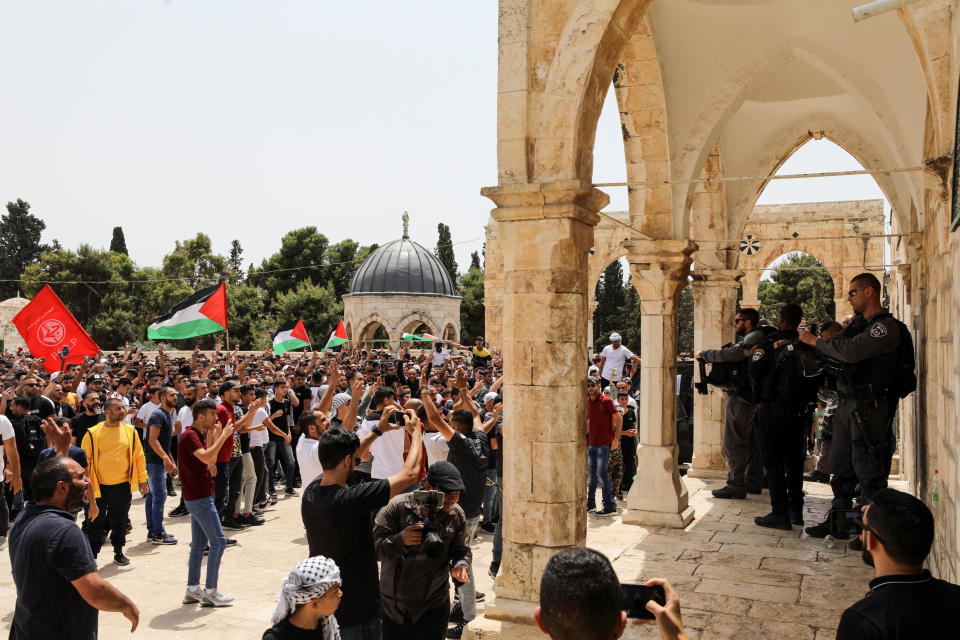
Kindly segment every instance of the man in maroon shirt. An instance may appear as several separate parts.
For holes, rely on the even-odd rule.
[[[199,603],[203,606],[227,606],[234,598],[218,591],[217,587],[220,562],[227,543],[214,502],[214,481],[210,469],[215,467],[218,452],[224,444],[233,440],[234,425],[221,426],[218,421],[218,407],[212,400],[203,399],[193,407],[193,424],[185,429],[178,437],[178,461],[184,504],[192,519],[192,535],[188,565],[187,588],[183,604]],[[204,550],[209,544],[209,550],[205,588],[200,588],[200,573]]]
[[[603,517],[614,515],[617,511],[611,480],[608,471],[610,448],[614,438],[619,436],[622,419],[612,400],[601,393],[599,379],[589,376],[586,381],[587,395],[588,441],[588,474],[589,478],[587,504],[588,510],[596,509],[595,495],[598,479],[602,487],[603,510],[596,510],[595,515]]]
[[[227,380],[220,387],[221,402],[216,408],[216,418],[221,427],[234,426],[233,437],[223,443],[219,450],[216,458],[215,493],[215,504],[222,521],[224,517],[232,466],[241,460],[239,434],[252,419],[256,409],[253,407],[244,415],[240,417],[234,407],[241,402],[240,383],[235,380]]]

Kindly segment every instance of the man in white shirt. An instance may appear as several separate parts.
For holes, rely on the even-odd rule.
[[[148,402],[144,403],[137,413],[135,419],[135,425],[140,433],[141,439],[145,439],[145,431],[147,426],[147,422],[154,411],[160,408],[159,401],[159,394],[162,388],[158,386],[154,386],[149,388],[149,397]],[[185,427],[190,425],[183,425]]]
[[[373,479],[387,479],[399,472],[403,467],[404,460],[403,456],[406,430],[396,429],[382,434],[371,446],[372,464],[370,470],[370,474]],[[396,403],[396,395],[393,389],[389,387],[380,387],[376,391],[371,402],[372,409],[368,412],[358,433],[359,438],[363,440],[370,432],[377,428],[385,412],[388,416],[401,409]],[[396,419],[402,420],[402,415],[396,414]]]
[[[432,355],[431,363],[434,368],[439,368],[443,366],[446,361],[451,357],[451,353],[449,349],[444,348],[443,343],[437,343],[433,352]]]
[[[5,481],[9,481],[13,495],[17,495],[22,490],[22,484],[19,455],[16,443],[16,437],[11,421],[4,415],[0,414],[0,440],[2,440],[3,452],[9,462],[9,473],[5,469],[3,455],[0,455],[0,477]],[[0,551],[6,546],[6,538],[9,522],[9,515],[6,500],[0,495]]]
[[[637,363],[641,360],[622,344],[622,339],[619,333],[612,333],[610,337],[611,344],[605,347],[601,353],[601,360],[599,365],[601,373],[602,384],[602,388],[608,386],[610,382],[618,380],[622,377],[624,364],[629,360]]]

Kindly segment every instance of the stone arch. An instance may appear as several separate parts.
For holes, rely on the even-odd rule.
[[[451,322],[447,322],[443,330],[441,337],[445,340],[457,342],[459,341],[459,337],[455,325]]]
[[[707,102],[685,147],[697,150],[681,157],[673,166],[675,178],[690,179],[698,176],[714,143],[750,94],[776,77],[792,62],[801,60],[809,64],[842,88],[862,106],[865,114],[885,136],[891,162],[896,166],[905,166],[906,158],[904,133],[897,122],[884,121],[880,114],[894,111],[880,88],[865,80],[855,84],[850,78],[867,76],[857,72],[857,66],[840,52],[804,38],[799,38],[784,46],[778,46],[770,50],[761,52],[753,61],[731,77],[735,78],[722,94]],[[677,227],[685,232],[689,224],[689,202],[694,192],[695,185],[675,185],[674,198]],[[911,200],[916,201],[917,195],[916,180],[910,180]]]
[[[384,343],[374,343],[378,328],[382,329],[389,339],[394,338],[391,334],[393,327],[388,319],[379,314],[375,313],[369,315],[358,322],[359,329],[355,341],[358,345],[384,347]]]
[[[439,331],[439,324],[434,319],[424,312],[418,311],[414,311],[403,316],[396,324],[397,329],[402,333],[411,333],[422,324],[427,327],[429,333],[436,335]]]
[[[542,49],[556,48],[533,69],[533,87],[529,86],[527,65],[521,65],[505,76],[501,76],[501,91],[505,87],[532,90],[527,96],[517,95],[508,108],[516,107],[529,116],[520,120],[502,119],[498,127],[498,138],[509,143],[500,148],[500,184],[520,182],[551,182],[574,179],[588,184],[592,176],[592,152],[597,123],[604,99],[625,43],[633,33],[652,0],[581,0],[572,9],[559,32],[547,33],[548,25],[536,24],[545,33],[533,33],[532,38],[544,38],[536,44]],[[530,45],[525,36],[525,28],[508,36],[516,42],[501,42],[501,54],[510,46],[525,50]],[[509,54],[525,58],[527,54],[514,51]],[[505,96],[501,92],[501,106],[505,107]]]

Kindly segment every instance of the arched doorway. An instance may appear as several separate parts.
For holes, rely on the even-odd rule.
[[[785,304],[792,303],[799,304],[803,309],[807,323],[820,324],[834,320],[836,313],[836,296],[833,278],[821,261],[812,255],[797,250],[780,256],[768,265],[768,269],[761,277],[758,287],[759,313],[775,327],[780,308]]]

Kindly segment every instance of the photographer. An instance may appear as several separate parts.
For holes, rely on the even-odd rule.
[[[862,556],[865,563],[875,568],[876,577],[870,581],[870,593],[843,613],[837,629],[837,640],[871,640],[909,638],[960,638],[960,627],[955,614],[960,605],[960,586],[934,578],[923,566],[934,539],[934,518],[927,506],[914,496],[885,487],[873,493],[871,503],[864,508],[862,516],[856,521],[863,547]]]
[[[603,554],[592,549],[580,547],[561,551],[549,559],[540,583],[540,604],[533,613],[537,626],[554,640],[611,640],[621,637],[625,631],[628,613],[623,609],[624,593],[617,576],[609,560]],[[651,579],[644,586],[662,586],[666,603],[661,605],[651,600],[647,602],[646,609],[655,617],[661,640],[688,640],[682,624],[679,597],[667,580]],[[640,620],[634,620],[633,625],[642,624]]]
[[[754,309],[748,308],[739,310],[735,318],[735,330],[738,341],[721,349],[702,351],[696,355],[696,359],[709,363],[729,363],[734,365],[732,383],[727,392],[724,432],[722,440],[723,452],[729,467],[726,487],[712,491],[713,497],[725,499],[744,499],[748,492],[758,494],[762,491],[763,473],[756,430],[756,416],[757,406],[753,400],[747,373],[748,351],[744,349],[743,339],[759,326],[759,313]]]
[[[377,515],[373,532],[375,548],[381,563],[380,590],[383,607],[383,640],[416,637],[426,640],[441,640],[445,635],[450,608],[448,574],[461,583],[468,582],[467,568],[471,563],[472,555],[465,538],[466,519],[463,510],[456,504],[464,487],[460,474],[451,462],[442,461],[430,466],[423,484],[424,490],[396,496]]]

